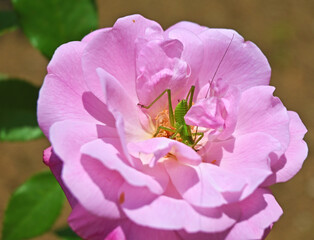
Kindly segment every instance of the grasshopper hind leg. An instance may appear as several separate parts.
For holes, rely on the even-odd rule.
[[[192,134],[195,135],[195,139],[196,141],[194,143],[191,147],[196,151],[197,151],[199,150],[195,149],[195,147],[201,140],[204,136],[204,133],[200,132],[197,132]],[[196,138],[197,134],[199,137],[198,136],[197,141]]]

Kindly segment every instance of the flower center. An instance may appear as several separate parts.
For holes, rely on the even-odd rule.
[[[175,133],[173,132],[165,129],[173,129],[171,130],[175,131],[175,129],[172,125],[171,127],[169,116],[169,112],[168,110],[164,110],[160,112],[159,112],[155,118],[156,127],[156,131],[157,131],[154,137],[164,137],[168,138],[172,136]],[[159,128],[162,127],[164,128]]]
[[[171,122],[169,117],[169,113],[168,109],[166,109],[161,111],[156,115],[155,120],[156,133],[155,133],[154,137],[164,137],[173,139],[177,141],[182,142],[194,148],[193,144],[189,143],[186,141],[184,141],[184,136],[183,138],[180,134],[181,131],[177,131],[177,123],[175,128],[173,125],[172,127]],[[197,133],[196,135],[197,127],[193,126],[190,126],[186,125],[186,127],[190,128],[191,135],[191,139],[197,139]]]

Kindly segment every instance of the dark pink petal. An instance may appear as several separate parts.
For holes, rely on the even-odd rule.
[[[175,161],[166,161],[165,164],[172,182],[178,191],[186,201],[195,206],[202,207],[217,207],[221,205],[238,201],[240,198],[243,190],[246,185],[245,179],[240,176],[215,165],[207,163],[202,163],[197,166],[190,166],[179,163]]]
[[[93,214],[89,211],[79,204],[77,204],[73,209],[68,219],[68,222],[70,226],[78,235],[84,239],[93,240],[103,240],[118,226],[124,221],[120,219],[115,220],[113,219],[104,218],[95,214]]]
[[[48,147],[48,148],[44,150],[43,156],[43,160],[44,162],[50,169],[56,178],[65,194],[72,208],[77,204],[77,200],[75,199],[71,193],[71,192],[65,185],[61,177],[62,170],[63,166],[63,162],[58,158],[54,152],[53,153],[52,147]]]
[[[94,182],[89,173],[84,167],[84,160],[81,155],[80,149],[83,144],[99,137],[109,137],[113,142],[117,137],[115,131],[105,126],[97,126],[93,124],[71,121],[62,121],[54,124],[50,129],[50,140],[53,146],[54,151],[59,158],[63,161],[63,168],[61,177],[66,187],[70,190],[72,195],[87,209],[97,215],[112,218],[116,218],[120,217],[120,212],[116,203],[117,199],[114,201],[107,199],[107,195],[102,192],[109,189],[102,189]],[[107,176],[110,180],[111,175]],[[108,174],[111,172],[107,171],[106,173]],[[94,166],[88,166],[91,168]]]
[[[184,200],[180,199],[176,199],[161,195],[150,203],[138,208],[128,208],[122,205],[123,210],[130,220],[140,225],[165,230],[178,230],[183,229],[190,233],[201,231],[206,232],[217,232],[225,230],[230,227],[235,223],[238,216],[236,209],[232,209],[229,213],[229,209],[219,208],[211,208],[199,210],[196,210]]]
[[[241,220],[235,224],[235,225],[231,230],[226,240],[243,239],[262,239],[265,230],[270,227],[273,223],[277,221],[282,214],[282,210],[269,190],[259,188],[250,196],[239,204],[242,212]]]
[[[273,226],[273,224],[271,225],[267,228],[264,230],[264,234],[263,235],[262,240],[265,240],[268,235],[270,232]]]
[[[242,194],[240,199],[243,199],[250,195],[272,172],[268,158],[268,155],[274,151],[280,149],[281,146],[277,140],[269,135],[259,132],[240,136],[233,140],[234,139],[222,142],[213,142],[207,150],[207,155],[204,156],[207,162],[212,162],[218,164],[222,168],[228,170],[237,175],[244,178],[246,180],[247,184]]]
[[[216,71],[217,73],[214,80],[215,81],[220,78],[225,82],[242,90],[258,85],[268,85],[269,83],[271,71],[269,64],[266,58],[260,50],[254,43],[247,41],[245,42],[241,36],[234,31],[222,29],[209,29],[202,32],[198,35],[202,40],[204,45],[204,60],[199,79],[200,81],[200,86],[212,81]],[[231,42],[230,48],[226,54],[217,72],[217,69],[230,43]],[[231,43],[232,36],[233,38]]]
[[[176,231],[170,230],[168,231],[160,229],[156,229],[147,227],[143,227],[135,224],[130,221],[129,225],[124,228],[126,228],[128,240],[178,240],[183,240],[177,233]]]
[[[85,79],[89,88],[95,95],[101,99],[103,99],[103,94],[101,90],[101,86],[97,76],[96,69],[100,67],[116,78],[120,82],[124,89],[126,89],[131,97],[136,97],[135,84],[135,43],[137,38],[145,37],[145,32],[148,28],[153,27],[162,30],[159,24],[153,21],[148,20],[139,15],[131,15],[117,20],[113,27],[97,34],[87,45],[82,58]]]
[[[229,232],[229,230],[225,230],[227,231],[212,233],[206,233],[202,232],[194,233],[188,233],[185,231],[178,231],[179,235],[185,240],[225,240],[225,239]]]
[[[273,137],[277,139],[280,143],[282,148],[281,147],[280,153],[284,153],[288,146],[289,142],[289,117],[286,109],[283,105],[279,98],[273,96],[274,87],[266,86],[260,86],[258,87],[254,87],[247,90],[242,94],[239,106],[237,125],[235,131],[234,136],[244,135],[244,134],[256,132],[262,132],[268,134]]]
[[[119,220],[115,220],[103,218],[92,214],[84,209],[82,206],[78,205],[73,210],[69,218],[69,223],[72,229],[80,236],[84,239],[93,240],[108,240],[105,238],[113,234],[117,234],[117,236],[125,236],[127,240],[180,240],[184,240],[174,231],[168,231],[140,226],[125,218]],[[118,240],[123,240],[123,238]]]
[[[123,159],[123,155],[121,155],[120,150],[113,145],[109,142],[106,142],[101,139],[97,139],[84,145],[81,149],[82,153],[99,160],[106,167],[111,170],[118,171],[125,180],[127,182],[131,185],[140,187],[143,186],[147,187],[152,192],[156,194],[162,194],[164,191],[166,186],[163,185],[168,182],[159,182],[153,177],[139,171],[134,168],[127,165]]]
[[[162,158],[166,156],[169,152],[170,153],[175,156],[176,159],[180,162],[194,165],[198,165],[201,161],[200,156],[190,147],[178,141],[162,137],[152,138],[144,141],[138,142],[133,142],[128,144],[128,148],[130,153],[134,156],[139,158],[144,159],[145,163],[152,167]]]
[[[118,227],[113,230],[104,240],[126,240],[126,238],[122,229],[119,225]]]

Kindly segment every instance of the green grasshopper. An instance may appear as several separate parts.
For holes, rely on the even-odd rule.
[[[141,104],[137,104],[144,108],[149,109],[155,103],[165,94],[168,94],[169,118],[171,126],[174,129],[161,126],[158,127],[154,137],[156,137],[160,131],[162,129],[173,133],[169,139],[173,139],[179,135],[183,143],[191,147],[195,150],[195,147],[198,143],[203,137],[205,133],[198,132],[192,133],[191,126],[186,124],[184,117],[191,107],[192,106],[195,87],[193,84],[190,89],[187,95],[186,99],[181,100],[176,106],[173,112],[171,97],[171,90],[167,89],[160,94],[152,103],[147,106]],[[198,138],[195,136],[199,136]]]
[[[192,106],[195,87],[196,86],[192,85],[187,95],[186,99],[182,100],[176,105],[174,113],[173,111],[171,97],[171,90],[169,89],[164,90],[152,103],[146,106],[139,103],[137,104],[142,107],[148,109],[153,106],[153,104],[157,102],[163,95],[167,93],[168,97],[169,114],[169,118],[170,122],[172,128],[162,126],[158,126],[157,130],[153,137],[157,136],[161,129],[173,133],[170,137],[170,139],[173,139],[179,135],[183,143],[191,147],[196,151],[195,147],[204,136],[204,133],[198,131],[198,127],[196,127],[196,132],[191,132],[191,126],[186,124],[184,117]],[[208,90],[205,97],[206,98],[208,97],[210,88],[213,81],[217,73],[219,68],[229,49],[234,37],[234,33],[225,51],[209,84]]]

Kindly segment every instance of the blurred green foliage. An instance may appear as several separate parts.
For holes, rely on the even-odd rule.
[[[50,59],[58,46],[69,41],[79,40],[90,32],[98,27],[98,19],[95,0],[11,0],[15,11],[0,11],[0,35],[20,27],[29,39],[32,45],[36,48],[45,56]],[[54,176],[49,172],[43,172],[35,175],[19,187],[12,195],[5,213],[3,225],[2,240],[17,240],[31,238],[42,234],[48,231],[53,225],[60,214],[64,200],[64,194]],[[42,132],[38,126],[36,113],[39,88],[21,79],[11,78],[0,73],[0,141],[25,141],[35,139],[43,136]],[[81,239],[68,227],[55,231],[58,237],[65,240],[74,240]]]
[[[64,200],[64,194],[54,176],[49,172],[44,172],[33,176],[32,178],[27,181],[16,190],[11,197],[10,202],[6,211],[3,228],[3,240],[17,240],[34,237],[39,235],[50,229],[60,214]]]
[[[33,46],[42,52],[46,57],[51,58],[56,48],[62,44],[71,41],[80,39],[87,34],[98,27],[98,18],[94,2],[89,0],[44,0],[46,1],[38,0],[12,0],[15,11],[16,10],[21,27]]]
[[[6,32],[7,31],[12,30],[16,28],[17,28],[18,24],[17,19],[15,12],[11,11],[0,11],[0,35]]]
[[[43,134],[38,126],[37,121],[36,110],[38,94],[39,88],[36,87],[25,81],[17,79],[4,78],[0,79],[0,141],[24,141],[34,139],[43,136]]]

